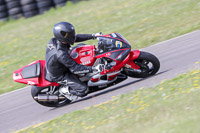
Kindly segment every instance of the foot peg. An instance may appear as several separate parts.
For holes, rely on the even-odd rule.
[[[78,98],[78,96],[74,95],[69,92],[69,87],[68,86],[64,86],[60,88],[59,91],[62,95],[63,95],[68,99],[72,101],[79,99]]]

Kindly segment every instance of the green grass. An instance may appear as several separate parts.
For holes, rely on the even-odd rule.
[[[67,133],[65,132],[74,133],[200,133],[200,117],[199,113],[200,107],[199,100],[200,102],[200,70],[196,70],[179,76],[178,77],[168,81],[164,81],[159,85],[153,88],[145,89],[139,89],[138,91],[134,91],[128,94],[125,94],[118,97],[113,97],[112,100],[98,105],[94,106],[78,111],[73,112],[45,123],[39,124],[24,130],[19,131],[19,133],[58,133]]]
[[[76,28],[77,33],[91,33],[102,32],[106,34],[113,32],[118,32],[125,36],[129,40],[132,45],[132,49],[142,48],[156,43],[162,41],[196,30],[200,28],[200,0],[127,0],[90,0],[92,1],[81,2],[74,5],[70,3],[65,7],[54,10],[54,9],[42,15],[27,19],[22,19],[15,21],[11,21],[7,23],[0,23],[0,89],[0,94],[23,87],[25,85],[13,82],[12,77],[13,71],[35,60],[44,59],[46,45],[52,36],[52,29],[54,24],[61,21],[70,21]],[[96,41],[89,41],[85,43],[92,44],[98,42]]]

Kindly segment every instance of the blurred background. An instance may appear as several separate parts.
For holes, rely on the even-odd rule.
[[[23,17],[27,18],[32,17],[39,14],[42,14],[52,8],[56,8],[58,7],[65,6],[68,0],[0,0],[0,21],[8,21],[10,17],[10,19],[18,19]],[[75,3],[82,0],[71,0],[71,2]]]

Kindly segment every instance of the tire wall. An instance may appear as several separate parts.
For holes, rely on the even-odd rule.
[[[7,8],[6,3],[4,0],[0,0],[0,21],[7,21],[8,20],[8,16],[9,16]]]
[[[10,19],[18,19],[22,17],[27,18],[29,18],[39,14],[42,14],[52,8],[61,7],[61,6],[65,6],[68,0],[0,0],[0,22],[4,21],[8,21]],[[70,0],[74,3],[75,3],[81,0]]]

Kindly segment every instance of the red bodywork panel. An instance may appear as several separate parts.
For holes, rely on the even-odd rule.
[[[100,74],[104,74],[116,71],[118,71],[126,65],[126,64],[129,60],[130,55],[127,56],[124,60],[120,61],[116,60],[120,55],[128,49],[126,47],[125,49],[121,49],[107,52],[108,53],[104,53],[96,56],[97,60],[99,58],[106,57],[111,59],[115,61],[116,63],[115,67],[114,65],[110,70],[103,69],[105,70]],[[117,52],[119,51],[122,51],[121,54],[116,57],[115,58],[111,58],[112,53]]]
[[[85,65],[88,66],[92,66],[94,63],[96,59],[95,56],[95,46],[93,45],[84,45],[86,46],[81,46],[75,49],[71,52],[71,58],[79,64]]]
[[[37,61],[36,61],[17,70],[13,73],[13,79],[16,83],[17,82],[30,85],[34,85],[39,87],[54,86],[59,86],[59,84],[55,82],[50,82],[45,79],[45,60],[39,60]],[[27,68],[36,69],[38,69],[35,71],[40,71],[35,73],[39,73],[34,76],[33,74],[33,77],[28,78],[24,78],[23,75],[23,71]],[[35,65],[39,63],[40,65],[36,67],[41,67],[39,68],[35,68]]]
[[[130,53],[130,57],[127,63],[126,64],[127,66],[137,70],[137,69],[141,68],[132,61],[136,59],[139,57],[140,53],[140,51],[138,50],[132,50]]]

